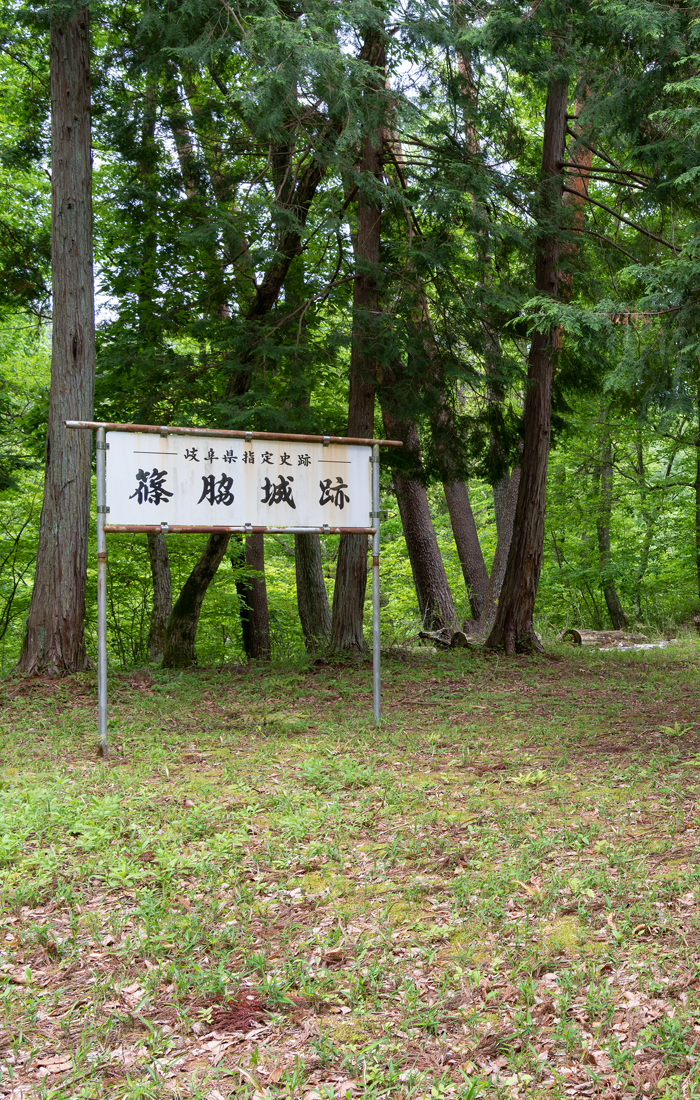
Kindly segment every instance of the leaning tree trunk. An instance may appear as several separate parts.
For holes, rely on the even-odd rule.
[[[607,424],[603,423],[600,440],[600,461],[596,472],[599,486],[599,499],[596,523],[600,571],[604,596],[610,619],[615,630],[625,630],[628,624],[614,581],[612,573],[610,531],[610,526],[612,511],[612,452],[610,432]]]
[[[503,647],[508,654],[542,648],[534,629],[533,616],[543,553],[545,502],[548,458],[550,441],[552,392],[554,361],[559,341],[558,328],[537,329],[532,333],[524,408],[523,458],[513,532],[504,581],[494,624],[486,644],[490,647]],[[535,284],[539,293],[557,297],[560,248],[559,228],[562,184],[560,166],[564,156],[567,119],[568,89],[566,82],[553,81],[548,91],[545,113],[539,214],[540,234],[536,243]]]
[[[471,613],[474,620],[480,620],[484,607],[488,589],[489,579],[469,498],[467,484],[463,481],[443,482],[443,489],[449,513],[452,530],[469,599]]]
[[[63,674],[84,669],[88,664],[84,636],[85,599],[91,487],[91,433],[66,429],[65,419],[90,420],[93,414],[95,363],[93,267],[89,9],[81,7],[70,20],[52,19],[50,36],[51,153],[52,183],[52,354],[44,487],[35,576],[19,669],[27,673]]]
[[[425,485],[421,482],[395,473],[393,479],[422,622],[425,630],[437,630],[456,624],[456,612],[433,524]],[[379,394],[386,437],[401,440],[416,469],[420,469],[422,465],[418,432],[414,422],[405,418],[395,417],[391,405],[391,384],[397,382],[397,372],[387,370]]]
[[[443,486],[454,538],[470,603],[473,619],[479,619],[488,584],[488,576],[475,524],[466,483],[459,478],[454,456],[454,414],[445,394],[444,385],[437,363],[437,349],[431,323],[427,296],[418,273],[412,270],[410,278],[414,281],[418,302],[416,336],[421,331],[427,371],[437,398],[433,415],[432,433],[443,471]],[[423,516],[427,517],[430,530],[434,536],[425,491],[419,482],[408,483],[405,479],[394,477],[394,485],[399,503],[408,550],[411,556],[411,545],[407,531],[412,530],[418,537],[414,542],[411,563],[421,614],[444,601],[444,592],[449,593],[450,617],[455,613],[441,557],[439,569],[429,567],[438,546],[436,539],[434,547],[422,536]],[[404,160],[401,144],[393,131],[386,134],[387,143],[392,150],[394,162],[401,178],[399,166]],[[429,596],[429,589],[438,584],[442,594],[437,602]],[[387,424],[386,401],[383,405],[385,432],[392,434]],[[427,557],[418,569],[418,555]],[[414,228],[407,215],[410,238]],[[392,433],[403,438],[401,431],[396,426]],[[428,591],[420,592],[425,581]],[[434,629],[439,629],[444,623],[438,623]]]
[[[492,486],[497,532],[497,544],[490,574],[486,572],[485,562],[479,572],[478,599],[471,602],[474,619],[481,620],[480,626],[483,631],[494,618],[496,604],[502,587],[512,534],[520,471],[517,466]],[[502,384],[499,379],[501,354],[500,334],[485,317],[482,324],[488,402],[492,406],[502,407],[505,397]],[[457,50],[457,60],[462,92],[466,103],[474,110],[477,106],[477,88],[469,55],[462,50]],[[485,228],[477,233],[477,254],[483,273],[479,281],[481,287],[490,287],[493,280],[492,244],[488,232]],[[468,109],[465,113],[465,142],[472,156],[481,160],[482,153],[480,140]],[[486,227],[490,217],[487,207],[475,194],[471,197]],[[503,459],[503,449],[496,436],[491,434],[490,446]]]
[[[373,437],[375,392],[379,361],[379,345],[385,321],[379,316],[379,287],[378,283],[381,231],[381,210],[371,194],[382,178],[382,149],[383,129],[381,125],[365,136],[362,142],[360,174],[366,184],[360,183],[357,208],[357,234],[354,242],[356,269],[353,293],[353,336],[350,371],[348,437],[369,438]],[[364,652],[363,620],[367,575],[368,538],[366,534],[343,534],[340,538],[333,602],[330,648],[333,652],[353,651]],[[366,33],[361,56],[378,71],[376,81],[369,86],[368,95],[376,97],[384,86],[385,45],[383,37],[372,29]]]
[[[432,522],[425,485],[417,481],[396,475],[393,480],[415,587],[421,619],[425,629],[433,631],[448,626],[454,627],[457,618],[453,600]]]
[[[247,658],[269,660],[271,655],[271,646],[269,628],[269,615],[264,567],[264,536],[261,531],[245,537],[245,550],[241,547],[238,560],[244,562],[248,574],[245,578],[236,580],[236,586],[240,601],[240,612],[243,646]]]
[[[317,532],[295,534],[295,561],[298,607],[306,649],[311,653],[326,645],[330,634],[331,622],[330,609],[323,571],[320,537]]]
[[[163,667],[170,668],[189,667],[195,663],[195,639],[203,600],[209,585],[215,575],[229,543],[230,535],[226,533],[211,533],[203,551],[183,587],[172,611],[167,625],[163,663]]]
[[[513,531],[520,479],[520,467],[514,467],[510,473],[493,486],[493,491],[497,533],[497,543],[491,570],[487,592],[482,614],[485,619],[491,619],[495,616],[496,605],[502,589]]]
[[[167,624],[172,611],[172,581],[166,540],[163,532],[147,532],[149,558],[153,584],[153,604],[148,642],[149,657],[153,663],[161,662],[164,654]]]

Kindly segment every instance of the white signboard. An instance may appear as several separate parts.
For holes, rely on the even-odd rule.
[[[107,525],[130,527],[151,526],[166,523],[170,526],[295,527],[372,528],[371,447],[208,436],[107,431],[106,480]]]

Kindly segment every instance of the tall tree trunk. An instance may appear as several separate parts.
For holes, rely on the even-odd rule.
[[[497,536],[497,541],[502,540],[508,536],[508,527],[510,524],[511,534],[515,505],[517,501],[517,491],[519,484],[520,471],[518,467],[514,467],[511,473],[505,475],[492,485],[492,490]]]
[[[52,357],[44,488],[35,577],[19,668],[26,673],[65,674],[88,666],[84,637],[84,623],[91,485],[91,433],[66,429],[65,419],[90,420],[93,414],[95,366],[89,26],[88,8],[81,8],[63,23],[54,13],[50,31],[51,149],[52,185]]]
[[[472,617],[476,622],[481,618],[487,595],[489,579],[470,502],[467,485],[464,481],[443,482],[443,489],[449,513],[452,530],[468,595]]]
[[[497,534],[497,543],[490,575],[487,595],[484,603],[483,618],[488,619],[493,618],[503,583],[512,536],[520,479],[520,466],[514,466],[510,472],[493,485],[493,495]],[[566,174],[567,185],[570,189],[562,198],[562,205],[570,211],[573,231],[579,233],[583,225],[592,158],[592,152],[587,146],[574,141],[569,152],[569,168]],[[487,374],[495,375],[494,365],[500,354],[500,344],[498,336],[485,328]],[[566,271],[560,272],[559,291],[562,298],[569,301],[573,287],[573,271],[570,266]],[[577,241],[570,241],[563,244],[561,252],[572,263],[578,254]],[[577,119],[583,109],[584,101],[582,96],[576,100],[575,110]],[[499,400],[492,391],[488,400]],[[497,446],[496,440],[492,438],[492,445]],[[562,336],[558,330],[558,344]]]
[[[455,453],[455,441],[454,412],[442,388],[443,383],[435,366],[435,342],[426,340],[426,354],[431,366],[433,386],[437,389],[437,410],[434,414],[431,425],[433,440],[443,471],[443,489],[455,543],[469,600],[472,617],[477,621],[481,618],[488,587],[488,574],[470,502],[467,484],[457,475],[458,463]],[[431,328],[426,296],[422,293],[423,311],[421,323],[427,331]]]
[[[546,485],[551,423],[551,408],[554,361],[559,339],[558,327],[533,331],[530,348],[524,410],[523,458],[513,532],[502,590],[493,627],[486,644],[490,647],[503,647],[508,654],[542,648],[534,629],[533,617],[543,552]],[[536,243],[535,286],[539,293],[557,297],[560,253],[561,163],[564,158],[568,97],[567,83],[553,80],[548,91],[544,124],[539,220],[540,234]]]
[[[521,469],[517,466],[512,468],[511,472],[493,486],[493,493],[497,532],[497,543],[491,570],[482,616],[487,621],[494,617],[497,603],[503,584],[512,536],[519,488]]]
[[[199,618],[204,597],[226,551],[231,536],[227,533],[211,533],[199,559],[184,585],[170,615],[166,631],[163,667],[170,668],[179,668],[191,666],[195,663],[195,640]]]
[[[282,225],[276,241],[275,256],[255,290],[251,300],[241,312],[246,322],[257,327],[275,306],[291,265],[302,251],[302,232],[315,195],[325,173],[325,166],[317,156],[304,164],[298,172],[289,172],[293,185],[280,200],[279,207],[287,216],[279,219]],[[191,140],[185,118],[176,104],[172,120],[172,131],[182,170],[183,182],[189,197],[193,197],[196,181],[191,172]],[[252,384],[257,351],[257,340],[251,338],[247,350],[239,357],[236,368],[230,376],[227,397],[242,400]],[[208,585],[214,574],[197,566],[185,584],[190,587],[190,602],[193,598],[192,585],[198,584],[204,586],[197,597],[201,606]],[[178,631],[173,631],[172,646],[176,646],[181,635],[186,648],[178,658],[173,647],[171,657],[173,663],[186,665],[193,662],[193,641]],[[329,124],[319,136],[319,148],[325,144],[327,152],[337,138],[338,130]],[[269,642],[264,641],[266,629],[260,628],[260,657],[269,652]],[[222,315],[227,313],[228,306],[222,301],[221,308]]]
[[[248,574],[245,578],[236,580],[236,586],[240,601],[240,614],[244,652],[247,658],[269,660],[271,655],[271,650],[266,582],[264,572],[264,535],[260,531],[245,537],[245,550],[241,544],[237,560],[245,563]]]
[[[373,437],[375,392],[379,361],[379,342],[385,322],[379,315],[379,271],[381,228],[381,211],[372,194],[382,176],[382,155],[383,125],[379,125],[363,137],[360,166],[362,181],[359,186],[355,248],[356,270],[353,292],[353,336],[350,371],[348,433],[350,437],[369,438]],[[367,650],[363,633],[363,619],[367,574],[368,537],[363,534],[342,534],[340,538],[333,602],[330,648],[335,652]],[[384,85],[385,41],[375,30],[366,31],[361,56],[378,71],[376,81],[366,94],[376,97]]]
[[[327,646],[331,627],[331,614],[324,577],[320,536],[316,531],[295,535],[295,566],[298,609],[306,650],[312,653]],[[308,417],[313,380],[307,348],[306,311],[303,307],[309,296],[305,282],[304,257],[300,255],[290,267],[284,285],[285,306],[293,315],[288,327],[288,340],[294,343],[294,356],[292,365],[293,385],[288,386],[281,408],[295,417]],[[294,310],[301,310],[299,314],[294,315]]]
[[[148,641],[149,659],[155,663],[161,662],[164,654],[167,624],[172,610],[172,581],[166,540],[163,532],[147,532],[149,558],[153,584],[153,604]]]
[[[596,526],[601,580],[605,601],[613,628],[617,630],[624,629],[628,626],[628,621],[623,609],[613,578],[612,571],[610,533],[610,524],[612,512],[612,452],[610,430],[605,421],[606,410],[603,415],[603,421],[600,436],[600,459],[596,472],[599,489],[599,499]]]
[[[457,618],[453,600],[432,522],[425,486],[419,482],[396,475],[393,480],[416,591],[421,619],[425,629],[436,630],[446,626],[455,626]]]
[[[327,644],[331,627],[331,613],[324,578],[320,538],[319,533],[309,532],[295,535],[295,563],[298,607],[306,649],[310,654]]]
[[[436,630],[446,626],[454,626],[457,618],[453,600],[433,524],[425,485],[421,482],[395,473],[393,479],[422,622],[425,629]],[[390,404],[391,385],[396,382],[396,370],[387,370],[379,394],[385,431],[388,438],[401,439],[417,470],[422,466],[419,437],[415,423],[405,418],[400,419],[395,416]]]
[[[633,582],[633,601],[636,618],[642,618],[642,586],[648,567],[655,526],[664,502],[664,496],[663,492],[657,494],[655,504],[651,503],[651,494],[647,486],[642,437],[639,431],[636,444],[637,456],[636,471],[638,476],[640,500],[640,510],[644,525],[644,533],[641,550]],[[666,476],[667,480],[672,470],[675,453],[673,453],[667,466]]]
[[[416,320],[417,337],[421,332],[426,364],[436,396],[432,427],[433,440],[444,472],[443,489],[473,618],[479,619],[488,584],[488,576],[475,524],[466,483],[459,478],[454,452],[454,413],[444,391],[444,380],[440,375],[436,344],[432,327],[427,296],[418,273],[412,270],[411,275],[417,297]],[[399,500],[400,508],[402,498],[407,516],[403,523],[410,556],[411,550],[406,533],[408,526],[417,533],[422,527],[421,514],[429,516],[427,497],[422,501],[419,482],[409,491],[405,484]],[[404,158],[400,141],[393,131],[388,131],[385,137],[401,186],[406,187],[403,171]],[[428,608],[435,604],[425,595],[422,600],[418,586],[425,567],[418,568],[411,558],[412,569],[420,606]],[[429,574],[436,583],[444,567],[440,558],[440,568],[429,568]],[[416,541],[413,553],[427,553],[433,557],[432,545],[425,545],[422,550]],[[416,228],[406,213],[410,240]],[[438,582],[442,593],[449,590],[446,577]],[[392,431],[395,436],[405,439],[398,426]],[[412,507],[415,511],[415,520],[409,519],[408,512]],[[387,415],[384,411],[385,432],[391,434],[387,424]],[[394,478],[394,485],[398,495],[397,484],[400,479]],[[383,410],[389,405],[384,401]]]
[[[482,630],[493,619],[503,580],[511,541],[520,475],[520,467],[513,467],[510,473],[505,475],[492,487],[497,533],[497,543],[490,575],[486,571],[485,563],[479,577],[478,614],[472,602],[473,618],[482,620]],[[499,332],[485,319],[482,323],[484,343],[484,362],[487,379],[487,399],[491,406],[502,406],[505,396],[500,376],[501,349]],[[493,280],[492,247],[488,232],[485,228],[477,234],[478,257],[483,270],[479,285],[489,287]],[[457,59],[463,93],[468,103],[476,107],[477,95],[470,56],[458,50]],[[465,115],[465,136],[467,148],[474,157],[481,158],[480,140],[468,111]],[[472,197],[486,228],[489,218],[488,209],[476,196]],[[503,450],[496,436],[491,434],[490,448],[503,458]]]

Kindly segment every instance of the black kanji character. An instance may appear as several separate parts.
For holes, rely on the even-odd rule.
[[[210,448],[207,452],[206,456],[205,461],[211,462],[217,458],[212,448]]]
[[[263,464],[272,464],[273,453],[269,452],[263,452],[261,458]]]
[[[331,486],[332,479],[330,478],[320,481],[321,495],[319,502],[320,505],[331,503],[342,510],[346,502],[349,502],[350,498],[345,494],[344,490],[349,486],[343,482],[341,477],[336,477],[337,485]]]
[[[197,503],[200,503],[206,499],[213,507],[215,496],[215,475],[211,474],[212,475],[203,475],[202,478],[203,484],[202,493]]]
[[[287,466],[292,466],[290,461],[291,456],[284,451],[280,457],[280,465]]]
[[[233,480],[229,475],[222,474],[217,485],[216,503],[228,506],[232,504],[234,500],[234,496],[231,490],[233,484]]]
[[[148,481],[149,475],[146,471],[139,469],[136,476],[137,478],[137,487],[135,493],[130,495],[129,500],[136,496],[138,499],[138,503],[141,504],[148,501]]]
[[[261,488],[262,488],[265,494],[261,501],[271,506],[274,504],[283,503],[288,504],[291,508],[296,509],[296,505],[293,499],[291,486],[290,483],[295,479],[292,477],[286,477],[283,475],[279,475],[279,485],[273,485],[268,477]]]
[[[223,461],[230,464],[237,461],[237,457],[232,450],[227,450],[223,456]]]
[[[246,464],[251,463],[249,464],[254,464],[254,451],[245,451],[243,455],[243,462]]]
[[[187,448],[184,455],[185,459],[191,460],[197,462],[199,462],[197,455],[198,448]]]
[[[207,500],[212,507],[215,504],[231,505],[234,500],[234,495],[230,491],[233,483],[233,479],[227,475],[222,474],[217,485],[215,475],[211,474],[212,475],[202,476],[203,486],[201,495],[197,503]]]
[[[129,499],[136,497],[139,504],[151,503],[156,506],[163,502],[168,504],[168,499],[174,494],[164,489],[164,481],[167,475],[167,471],[159,471],[155,467],[150,473],[141,469],[137,473],[137,486],[135,491]]]
[[[309,454],[299,454],[298,457],[298,461],[297,465],[302,466],[309,467],[311,459]]]

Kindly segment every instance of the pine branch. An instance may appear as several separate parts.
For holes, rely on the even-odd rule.
[[[621,252],[636,264],[638,264],[639,260],[612,239],[600,233],[583,228],[578,231],[596,238],[606,244],[610,244],[614,248]]]
[[[633,177],[636,181],[643,182],[650,182],[652,178],[630,170],[615,167],[608,169],[586,169],[574,162],[562,161],[558,165],[563,168],[572,168],[581,170],[589,173],[594,171],[605,172],[611,175],[628,175]],[[593,149],[589,146],[588,148],[597,155]]]
[[[561,191],[570,193],[580,198],[589,203],[599,207],[642,234],[654,240],[673,251],[676,256],[678,254],[677,249],[669,242],[638,225],[610,207],[592,198],[588,195],[582,196],[580,192],[563,185]]]
[[[621,168],[621,166],[606,154],[603,153],[592,145],[584,140],[581,136],[567,126],[567,134],[575,139],[576,143],[582,145],[588,149],[596,156],[613,166],[613,168],[620,172],[630,171]],[[642,180],[650,182],[652,178],[642,173],[634,173]]]

